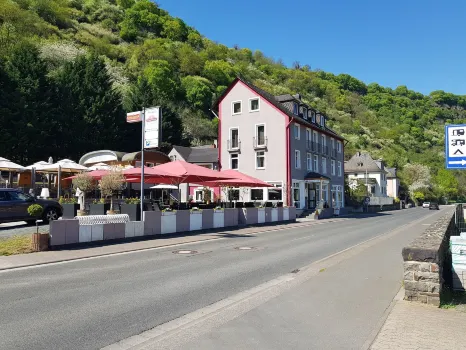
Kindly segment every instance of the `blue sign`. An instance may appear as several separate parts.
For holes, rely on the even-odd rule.
[[[446,168],[449,169],[466,169],[466,124],[459,125],[445,125],[445,146]]]

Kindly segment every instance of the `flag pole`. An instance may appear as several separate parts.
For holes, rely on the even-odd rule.
[[[144,157],[144,152],[145,132],[145,107],[143,107],[141,119],[142,119],[142,135],[141,140],[142,138],[141,145],[141,186],[140,203],[141,217],[141,221],[142,221],[144,209],[144,168],[145,164]]]

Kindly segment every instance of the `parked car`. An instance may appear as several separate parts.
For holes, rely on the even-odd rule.
[[[424,202],[422,206],[424,208],[430,208],[430,202]]]
[[[432,202],[429,205],[429,210],[439,210],[439,206],[438,203]]]
[[[62,216],[63,210],[61,206],[57,201],[51,200],[37,199],[16,189],[9,188],[0,189],[0,223],[7,222],[25,221],[29,224],[34,224],[37,219],[41,219],[48,224],[49,221],[56,220],[61,216]],[[31,204],[40,204],[44,209],[41,217],[37,217],[31,218],[27,210]]]

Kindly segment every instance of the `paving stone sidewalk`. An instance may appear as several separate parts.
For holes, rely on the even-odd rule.
[[[447,350],[466,349],[466,313],[451,309],[440,309],[433,306],[401,300],[398,300],[395,305],[382,328],[371,347],[372,350],[383,350],[387,349],[406,350],[426,350],[433,349],[438,350],[443,349]]]

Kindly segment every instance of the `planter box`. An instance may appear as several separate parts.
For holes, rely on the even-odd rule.
[[[161,234],[161,220],[162,212],[158,211],[157,212],[153,211],[146,211],[143,213],[144,225],[144,235],[157,235]]]
[[[130,221],[125,223],[125,238],[128,238],[142,236],[144,235],[144,222],[140,221]]]
[[[176,232],[176,221],[177,217],[176,216],[176,212],[162,212],[161,219],[161,234],[177,233]]]
[[[77,216],[77,211],[78,211],[80,207],[79,204],[62,204],[63,210],[63,218],[70,219],[72,219]]]
[[[283,208],[283,221],[287,221],[290,220],[289,211],[289,207],[285,207],[287,208]]]
[[[121,204],[120,205],[120,214],[127,214],[129,217],[130,221],[140,221],[141,219],[141,215],[140,204],[129,204],[123,203]]]
[[[261,223],[265,223],[265,216],[266,218],[265,212],[265,208],[260,208],[256,209],[258,210],[258,221],[256,222]]]
[[[272,208],[271,211],[271,222],[277,222],[278,220],[278,208]]]
[[[89,211],[89,215],[106,215],[107,210],[111,209],[110,208],[110,204],[104,203],[106,204],[99,203],[97,204],[90,204],[89,206],[90,210]]]
[[[214,210],[213,219],[213,227],[216,228],[222,228],[225,226],[224,223],[224,212],[221,210]]]
[[[198,211],[194,212],[191,212],[190,215],[190,231],[202,230],[202,225],[203,217],[202,212]]]
[[[238,221],[239,217],[238,210],[242,210],[240,209],[233,208],[231,209],[225,209],[224,212],[224,227],[238,226]]]

